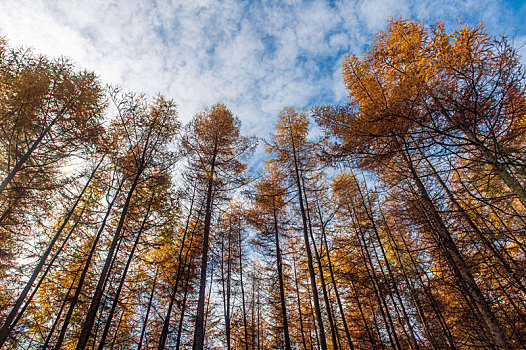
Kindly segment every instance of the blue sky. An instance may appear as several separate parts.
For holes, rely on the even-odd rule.
[[[186,121],[199,110],[218,101],[224,102],[242,121],[245,133],[266,137],[272,129],[276,115],[285,104],[301,108],[316,104],[345,102],[346,96],[340,73],[342,57],[349,52],[359,54],[366,49],[376,31],[383,27],[388,17],[410,17],[430,25],[440,19],[449,27],[454,26],[460,17],[474,24],[481,22],[487,23],[489,32],[496,34],[507,33],[526,57],[526,6],[522,1],[436,0],[304,1],[223,1],[201,0],[188,1],[80,0],[1,0],[0,5],[0,28],[12,45],[29,45],[37,52],[52,56],[67,55],[81,67],[93,70],[106,82],[116,84],[128,89],[149,94],[162,93],[178,102],[181,118]]]

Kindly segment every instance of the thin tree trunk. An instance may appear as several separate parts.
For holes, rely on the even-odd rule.
[[[184,274],[184,268],[186,268],[186,279],[184,292],[179,324],[178,327],[176,343],[176,350],[179,349],[182,333],[183,322],[185,313],[186,305],[188,294],[188,290],[190,282],[191,268],[190,262],[187,259],[190,253],[192,248],[195,235],[195,230],[196,224],[192,231],[189,246],[186,253],[184,259],[184,263],[183,272]],[[201,212],[199,209],[197,223],[199,219]]]
[[[142,174],[144,164],[142,162],[138,169],[133,182],[128,192],[127,196],[112,242],[108,251],[105,263],[100,275],[97,286],[90,305],[76,348],[76,350],[84,350],[88,342],[100,303],[104,292],[103,288],[111,262],[114,258],[114,254],[125,220],[131,200],[140,177]]]
[[[416,308],[419,317],[424,329],[424,333],[425,333],[428,339],[435,350],[439,350],[439,347],[434,338],[429,326],[425,313],[419,300],[413,285],[411,284],[405,267],[400,255],[400,248],[395,240],[391,230],[383,213],[380,207],[379,209],[380,213],[389,238],[392,243],[394,247],[395,255],[400,266],[401,267],[405,282],[409,289],[411,297]]]
[[[371,331],[368,325],[367,318],[366,320],[365,315],[355,286],[351,276],[350,282],[354,297],[357,303],[361,318],[367,333],[369,340],[372,349],[376,349],[376,343],[373,336]],[[381,342],[382,344],[383,346],[383,342]]]
[[[402,323],[399,321],[406,335],[411,341],[410,345],[412,349],[417,350],[419,347],[408,315],[400,294],[397,282],[391,268],[391,266],[381,240],[375,220],[372,213],[372,206],[371,202],[365,204],[365,198],[360,188],[358,188],[364,209],[372,225],[373,230],[388,271],[389,276],[394,286],[394,291],[398,301],[406,324],[409,330],[409,337],[406,333]],[[390,294],[391,300],[399,318],[400,318],[396,304],[392,294]],[[383,277],[387,282],[387,277],[384,272],[381,264],[379,264]],[[376,249],[373,249],[377,259],[379,261]]]
[[[118,322],[116,328],[112,341],[110,346],[110,350],[114,350],[113,349],[115,345],[118,334],[119,329],[121,324],[124,317],[124,311],[126,310],[123,310],[121,314]]]
[[[184,269],[186,266],[186,258],[188,255],[189,250],[188,249],[184,259],[185,261],[183,265],[183,259],[182,257],[190,222],[193,213],[193,209],[195,198],[197,183],[195,182],[193,187],[193,191],[188,215],[185,223],[185,227],[178,256],[178,263],[173,290],[170,296],[170,300],[166,315],[163,322],[163,326],[160,337],[158,346],[158,350],[163,350],[166,342],[169,330],[171,315],[177,292],[179,282],[181,277],[184,273]],[[197,221],[198,223],[201,213],[201,207],[198,212]],[[192,231],[192,241],[193,239],[193,234],[195,231],[195,224]]]
[[[210,298],[212,290],[213,283],[210,283],[209,286],[208,293],[206,299],[206,304],[205,315],[207,315],[209,314],[210,302]],[[210,279],[212,282],[213,278],[213,265],[212,263],[210,274]],[[205,318],[203,327],[206,331],[206,324],[207,318]]]
[[[229,229],[228,238],[228,245],[227,268],[227,277],[226,282],[227,286],[226,291],[226,307],[225,320],[226,330],[227,346],[227,350],[230,350],[231,346],[231,322],[230,318],[231,312],[230,314],[231,308],[231,266],[232,262],[231,257],[232,249],[231,244],[232,240],[231,229]]]
[[[249,346],[248,341],[248,335],[247,320],[245,300],[245,294],[243,280],[243,274],[242,243],[241,230],[239,230],[239,235],[238,239],[239,245],[239,253],[240,275],[240,280],[242,299],[242,308],[243,318],[244,332],[244,336],[245,350],[248,350]]]
[[[91,174],[89,178],[75,202],[66,215],[63,222],[51,241],[34,269],[32,274],[7,317],[0,331],[0,348],[5,344],[13,325],[12,324],[23,302],[30,290],[39,273],[40,273],[45,263],[55,244],[61,235],[80,201],[95,175],[95,174],[105,157],[103,156]]]
[[[314,313],[314,308],[312,304],[312,294],[310,286],[310,284],[307,285],[308,299],[308,308],[309,314],[312,319],[313,328],[316,342],[315,345],[318,350],[320,350],[320,341],[318,333],[318,330],[316,326],[316,317]],[[312,332],[310,331],[308,332],[311,345],[311,348],[314,349],[314,342],[312,338]]]
[[[493,345],[501,349],[510,349],[508,342],[500,324],[489,306],[487,301],[478,286],[468,266],[460,253],[449,232],[427,192],[425,187],[419,177],[408,154],[404,151],[402,154],[404,160],[410,171],[412,178],[416,185],[425,211],[428,217],[427,218],[432,226],[436,238],[446,256],[451,269],[460,282],[466,294],[472,301],[484,323],[487,334]]]
[[[85,205],[82,209],[77,219],[74,224],[69,231],[58,250],[55,253],[39,279],[39,280],[24,305],[19,312],[17,316],[13,322],[12,321],[11,330],[17,325],[19,321],[22,317],[36,294],[48,273],[50,272],[56,260],[69,240],[70,237],[75,230],[83,215],[87,205]]]
[[[277,213],[274,205],[273,210],[274,227],[275,237],[275,243],[277,266],[278,276],[280,292],[280,299],[282,315],[283,320],[283,324],[285,343],[285,349],[290,350],[291,348],[289,329],[288,324],[285,294],[283,277],[282,262],[282,257],[280,245],[280,242]]]
[[[152,203],[154,198],[154,194],[152,192],[145,215],[138,232],[131,251],[128,258],[124,269],[121,275],[118,287],[114,296],[112,306],[109,313],[107,317],[106,323],[103,331],[99,345],[99,350],[103,350],[109,330],[111,326],[111,322],[117,306],[121,292],[125,282],[128,270],[141,237],[144,230],[145,225],[150,213]]]
[[[260,327],[261,323],[261,311],[260,296],[260,292],[258,288],[257,301],[257,349],[260,350],[261,350],[261,339],[260,341],[261,335],[261,331]]]
[[[301,179],[298,167],[298,161],[295,148],[294,139],[291,139],[292,143],[294,162],[295,179],[298,195],[298,200],[302,219],[304,242],[307,255],[307,262],[313,296],[314,305],[319,332],[320,342],[322,350],[327,350],[327,344],[325,334],[318,293],[317,289],[316,280],[313,263],[312,253],[309,240],[308,226],[301,183]]]
[[[320,256],[316,245],[316,241],[313,233],[309,205],[306,196],[304,179],[301,177],[302,188],[305,195],[305,209],[307,217],[308,228],[310,236],[312,240],[314,254],[317,264],[318,268],[318,272],[320,276],[320,280],[322,288],[322,292],[324,301],[326,308],[329,323],[331,331],[332,349],[337,350],[338,346],[337,335],[337,331],[334,322],[331,305],[328,296],[328,294]]]
[[[451,333],[444,317],[440,309],[436,304],[434,297],[423,280],[420,273],[420,267],[411,254],[411,251],[403,235],[399,235],[404,245],[404,247],[408,253],[408,256],[412,264],[416,271],[420,285],[421,285],[425,295],[429,302],[438,321],[443,334],[445,337],[447,343],[452,350],[457,350]]]
[[[194,336],[193,350],[203,350],[204,346],[205,329],[204,328],[204,308],[205,304],[206,282],[207,273],[209,237],[211,220],[212,208],[213,182],[214,178],[215,162],[217,151],[217,146],[215,146],[212,158],[211,167],[211,174],[208,183],[204,226],[203,231],[202,256],[201,261],[200,286],[195,329]]]
[[[401,349],[394,325],[388,307],[377,279],[376,272],[369,253],[363,233],[360,226],[356,221],[356,213],[353,214],[349,208],[350,214],[353,220],[354,225],[358,235],[358,241],[360,248],[363,261],[372,284],[373,288],[381,313],[382,318],[385,324],[390,343],[392,347],[400,350]]]
[[[179,350],[181,342],[183,324],[184,320],[184,315],[185,315],[188,292],[190,281],[190,274],[191,270],[190,267],[188,267],[186,275],[185,287],[184,292],[179,321],[177,333],[175,350]]]
[[[449,188],[442,179],[430,161],[425,157],[423,157],[426,161],[433,173],[433,175],[437,180],[446,193],[450,201],[461,216],[468,225],[476,234],[483,244],[491,253],[505,271],[515,282],[524,295],[526,295],[526,288],[519,277],[504,258],[497,250],[494,245],[490,242],[458,202]]]
[[[66,103],[66,104],[59,112],[57,116],[43,129],[37,138],[26,152],[15,165],[4,179],[0,184],[0,196],[2,195],[7,186],[12,180],[15,176],[22,168],[26,161],[30,158],[32,154],[38,147],[54,125],[63,115],[70,104],[74,98],[73,98]]]
[[[225,260],[225,249],[224,244],[225,234],[221,234],[221,258],[220,262],[221,264],[220,268],[222,289],[221,289],[223,304],[223,311],[225,318],[225,329],[226,341],[227,349],[230,350],[230,321],[229,314],[230,310],[229,297],[230,292],[229,283],[229,267],[230,269],[229,261],[230,257],[227,258],[227,276],[225,279],[225,266],[224,268]],[[225,287],[225,280],[227,285]]]
[[[342,320],[349,348],[352,350],[354,347],[346,319],[344,312],[343,307],[337,285],[335,280],[334,273],[330,256],[330,253],[327,241],[326,232],[326,224],[323,220],[322,212],[320,207],[318,205],[318,213],[320,218],[320,222],[322,237],[322,243],[324,243],[325,248],[327,256],[327,259],[331,280],[337,301],[338,306]]]
[[[297,300],[298,309],[300,325],[300,330],[303,347],[304,350],[307,350],[305,335],[304,329],[302,312],[300,295],[299,292],[299,287],[298,283],[296,267],[295,260],[293,260],[294,270],[294,277],[296,290]]]
[[[474,143],[476,148],[480,151],[487,162],[492,166],[494,170],[497,174],[503,181],[515,194],[521,202],[524,207],[526,207],[526,190],[515,177],[508,170],[505,164],[500,163],[496,156],[493,153],[493,152],[476,140],[477,139],[470,134],[470,138]]]
[[[156,286],[158,274],[159,273],[160,265],[158,265],[156,269],[156,271],[152,285],[152,288],[150,294],[146,312],[142,327],[141,329],[140,338],[138,342],[138,346],[137,350],[141,350],[143,341],[145,336],[148,323],[149,316],[153,300],[153,298]]]
[[[93,341],[91,345],[91,349],[94,350],[97,344],[96,339],[97,339],[98,331],[102,323],[103,316],[103,312],[98,312],[97,322],[93,334]],[[105,280],[103,284],[102,288],[103,292],[108,284],[111,286],[113,281],[111,281],[117,277],[111,275],[114,266],[117,259],[112,259],[111,263],[108,270],[107,276],[108,276]],[[119,239],[114,255],[117,256],[120,251],[120,248],[123,241],[123,234]],[[101,301],[101,305],[100,310],[104,310],[108,301],[108,296]]]
[[[80,296],[85,280],[88,271],[91,264],[91,260],[94,254],[99,240],[106,225],[107,220],[110,214],[114,204],[119,194],[122,187],[124,181],[122,181],[119,186],[113,198],[109,204],[102,222],[92,244],[82,271],[77,287],[73,296],[71,300],[69,309],[63,324],[56,344],[56,348],[60,349],[72,316],[75,308]],[[111,185],[108,190],[108,194],[111,189]]]
[[[42,347],[42,350],[46,350],[48,347],[51,340],[53,334],[60,320],[63,310],[64,310],[69,298],[69,295],[73,289],[74,284],[79,271],[77,271],[72,281],[64,299],[62,303],[58,313],[54,320],[51,328],[47,335],[44,343]]]

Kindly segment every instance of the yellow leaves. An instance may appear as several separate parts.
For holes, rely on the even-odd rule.
[[[526,108],[523,79],[514,50],[510,48],[505,39],[497,40],[489,37],[483,24],[471,27],[461,22],[459,27],[447,33],[443,23],[438,22],[429,29],[410,19],[399,19],[388,21],[386,29],[378,33],[371,48],[361,58],[349,54],[344,60],[342,70],[344,82],[349,92],[350,99],[351,117],[343,121],[335,115],[322,123],[343,143],[346,152],[364,156],[360,162],[363,167],[372,167],[382,157],[391,157],[399,151],[398,138],[409,134],[416,138],[425,138],[432,134],[440,137],[459,132],[486,133],[489,123],[499,137],[508,134],[502,140],[510,144],[517,135],[524,135]]]
[[[380,134],[385,133],[394,128],[396,133],[403,133],[408,128],[407,117],[411,116],[411,102],[419,96],[424,84],[432,82],[431,75],[426,73],[424,68],[426,64],[424,48],[428,39],[423,26],[412,21],[399,19],[399,20],[389,22],[386,30],[379,33],[373,42],[373,48],[367,51],[363,59],[359,59],[355,56],[347,56],[344,62],[343,69],[344,81],[350,93],[351,101],[356,101],[360,114],[361,124],[364,129],[376,129]]]
[[[379,32],[373,42],[373,48],[367,51],[361,60],[352,54],[346,57],[343,66],[343,77],[352,99],[358,101],[360,108],[364,113],[376,110],[383,111],[393,109],[398,109],[397,102],[411,96],[417,96],[419,92],[434,84],[439,83],[438,78],[445,73],[449,75],[466,64],[478,60],[482,60],[492,53],[488,46],[490,41],[483,24],[471,29],[466,25],[449,33],[445,33],[444,24],[438,23],[428,31],[422,24],[410,20],[397,19],[389,21],[386,30]]]
[[[267,166],[267,171],[265,175],[255,186],[256,194],[255,203],[259,210],[266,211],[270,213],[274,210],[281,211],[285,205],[285,201],[286,191],[283,176],[276,167],[269,165],[271,166]]]
[[[308,132],[309,121],[307,115],[304,113],[297,112],[293,107],[285,107],[278,116],[278,120],[275,126],[275,133],[270,136],[279,143],[287,143],[294,142],[297,146],[305,142]]]
[[[309,120],[308,115],[304,112],[299,112],[291,107],[285,107],[278,116],[278,120],[275,125],[275,133],[271,134],[271,142],[266,144],[266,149],[268,153],[273,153],[277,156],[269,161],[269,163],[277,163],[281,165],[290,166],[292,170],[296,165],[300,168],[313,163],[314,159],[313,154],[317,144],[308,140],[307,139],[309,128]]]

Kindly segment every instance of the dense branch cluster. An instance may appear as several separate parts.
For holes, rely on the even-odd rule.
[[[240,120],[222,102],[206,108],[184,126],[179,122],[175,102],[160,95],[153,98],[105,87],[92,72],[79,71],[65,59],[53,60],[0,43],[0,349],[333,349],[526,349],[526,80],[524,67],[505,37],[495,38],[487,34],[483,25],[472,27],[463,24],[448,33],[441,23],[429,28],[410,20],[390,20],[362,57],[346,56],[342,74],[350,96],[347,105],[320,106],[304,112],[287,106],[277,116],[274,130],[265,143],[268,156],[257,175],[246,171],[257,140],[240,134]],[[325,131],[319,139],[308,135],[314,121]]]

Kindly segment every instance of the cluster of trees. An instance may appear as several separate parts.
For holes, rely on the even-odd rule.
[[[287,106],[278,115],[274,131],[265,143],[269,155],[258,175],[246,173],[257,139],[240,135],[240,120],[221,102],[196,114],[187,125],[180,125],[175,103],[161,96],[153,98],[104,87],[92,72],[79,71],[66,60],[50,60],[0,42],[0,348],[13,349],[359,349],[526,349],[526,139],[526,76],[517,54],[505,38],[491,38],[482,26],[462,26],[448,33],[441,24],[428,28],[411,20],[397,19],[376,35],[371,48],[361,57],[347,56],[342,73],[351,98],[345,106],[320,106],[304,112]],[[308,135],[314,121],[325,131],[320,139]]]

